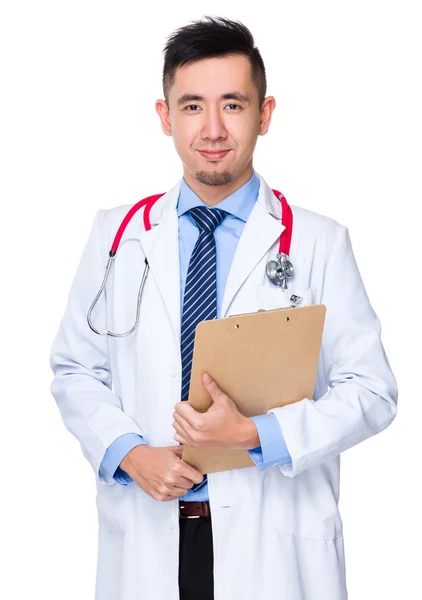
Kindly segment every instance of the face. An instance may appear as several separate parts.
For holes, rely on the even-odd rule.
[[[156,102],[156,110],[160,117],[163,130],[165,134],[173,137],[176,150],[182,161],[184,170],[184,177],[189,185],[194,182],[207,186],[220,186],[239,187],[248,181],[252,174],[252,158],[258,135],[264,135],[268,130],[275,101],[274,97],[267,97],[260,108],[258,91],[251,79],[249,59],[243,55],[229,55],[224,57],[203,59],[189,63],[177,69],[174,83],[169,92],[169,107],[163,99]]]

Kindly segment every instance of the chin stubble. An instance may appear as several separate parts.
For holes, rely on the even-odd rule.
[[[226,170],[219,172],[209,172],[202,170],[196,172],[195,175],[196,179],[202,183],[211,186],[219,186],[224,185],[228,183],[233,180],[233,174]]]

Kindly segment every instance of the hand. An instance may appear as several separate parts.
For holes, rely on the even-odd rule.
[[[175,440],[181,443],[194,447],[214,447],[230,449],[245,449],[259,446],[259,437],[254,422],[240,413],[235,404],[218,386],[208,374],[204,373],[201,380],[214,402],[205,413],[198,412],[186,401],[178,402],[175,407],[173,427],[176,431]]]
[[[155,447],[143,444],[133,447],[120,463],[121,468],[149,495],[157,501],[169,501],[186,494],[194,484],[203,482],[203,475],[193,467],[184,462],[181,458],[183,446]]]

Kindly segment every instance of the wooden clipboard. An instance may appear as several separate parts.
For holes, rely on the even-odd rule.
[[[267,413],[271,409],[313,397],[326,311],[326,305],[320,304],[260,311],[201,322],[196,326],[192,367],[188,401],[198,412],[205,412],[213,403],[201,380],[202,374],[206,371],[213,377],[217,384],[234,402],[242,414],[249,417]],[[203,474],[246,467],[255,465],[247,450],[195,447],[183,445],[182,459]]]

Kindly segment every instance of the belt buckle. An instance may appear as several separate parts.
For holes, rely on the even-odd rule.
[[[179,518],[189,519],[192,518],[200,518],[201,515],[182,515],[180,512],[180,505],[179,508]]]

